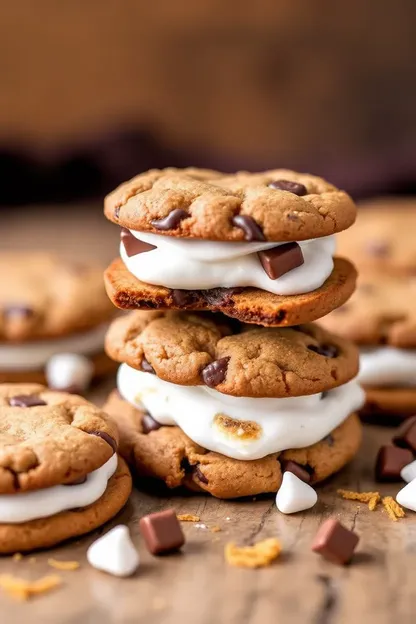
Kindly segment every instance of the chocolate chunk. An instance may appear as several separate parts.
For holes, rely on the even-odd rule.
[[[327,445],[332,447],[334,445],[335,441],[333,436],[331,435],[333,434],[329,434],[321,441],[327,444]]]
[[[385,257],[389,255],[390,249],[389,245],[386,241],[378,240],[380,241],[374,240],[373,241],[369,240],[366,245],[366,250],[368,254],[377,257]]]
[[[34,310],[28,306],[24,305],[18,305],[14,305],[8,306],[4,308],[3,313],[6,318],[29,318],[34,315]]]
[[[182,308],[192,304],[198,300],[198,293],[194,293],[191,291],[180,289],[172,289],[172,299],[174,305]]]
[[[226,376],[229,361],[231,357],[224,357],[212,362],[208,365],[201,371],[201,375],[203,380],[206,385],[210,387],[214,387],[218,385],[223,382]]]
[[[69,483],[64,484],[64,485],[69,486],[81,485],[87,481],[87,476],[85,475],[76,479]]]
[[[124,246],[127,256],[130,257],[137,255],[141,253],[147,252],[156,248],[155,246],[147,243],[138,239],[126,228],[122,228],[121,233],[121,240]]]
[[[354,532],[346,528],[337,519],[331,518],[322,523],[319,528],[311,547],[313,551],[319,554],[329,561],[336,564],[343,565],[349,562],[352,557],[359,540],[359,536]]]
[[[306,188],[303,184],[297,182],[286,180],[279,180],[277,181],[271,182],[268,186],[273,189],[286,191],[294,194],[299,196],[303,196],[309,193]]]
[[[245,240],[250,241],[264,241],[266,240],[262,231],[259,225],[255,221],[252,217],[245,215],[235,215],[232,220],[233,225],[242,229],[245,236]]]
[[[380,448],[377,456],[375,470],[375,475],[378,482],[393,482],[401,480],[400,471],[401,473],[402,468],[413,461],[413,453],[408,449],[390,445],[387,445]]]
[[[151,364],[147,361],[147,359],[143,357],[141,363],[141,367],[142,371],[150,373],[155,374],[155,371]]]
[[[397,430],[396,434],[393,438],[393,442],[397,447],[407,448],[416,453],[416,416],[413,416],[405,421]]]
[[[16,396],[9,398],[9,406],[20,407],[25,407],[44,406],[48,404],[37,396],[31,395],[16,395]]]
[[[324,356],[328,358],[332,358],[337,357],[338,353],[338,349],[333,345],[325,344],[323,345],[308,345],[308,349],[320,355]]]
[[[194,470],[194,473],[197,478],[203,483],[207,485],[209,482],[207,478],[202,472],[199,467],[200,466],[196,466]]]
[[[163,426],[153,418],[149,413],[145,413],[142,418],[142,432],[143,434],[147,434],[152,431],[156,431]]]
[[[146,545],[148,549],[153,555],[157,555],[173,551],[179,549],[185,542],[185,538],[174,510],[170,509],[150,514],[142,517],[139,523],[141,533]]]
[[[301,248],[297,242],[291,242],[275,247],[271,249],[258,252],[258,256],[264,270],[270,279],[274,280],[280,277],[286,273],[300,266],[305,262]]]
[[[118,451],[117,450],[117,442],[108,434],[104,432],[98,431],[87,432],[91,435],[94,435],[101,438],[102,439],[110,445],[114,452]]]
[[[306,467],[299,464],[291,460],[282,460],[281,463],[282,472],[290,472],[306,483],[309,483],[311,480],[311,474]]]
[[[161,219],[155,220],[151,220],[151,225],[153,225],[156,229],[164,231],[169,230],[176,229],[182,220],[190,216],[188,212],[180,208],[176,208],[170,212],[167,216]]]
[[[114,216],[118,221],[120,212],[121,207],[122,206],[118,205],[116,207],[115,205],[114,212]]]

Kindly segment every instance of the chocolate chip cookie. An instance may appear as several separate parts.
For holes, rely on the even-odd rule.
[[[172,383],[191,386],[203,384],[222,393],[236,397],[292,397],[319,393],[344,384],[353,378],[358,372],[358,350],[351,343],[312,324],[301,325],[291,328],[264,328],[237,322],[219,314],[190,314],[170,312],[145,312],[137,311],[114,321],[106,337],[106,350],[110,357],[139,370],[154,372],[161,379]]]
[[[338,236],[338,252],[353,260],[356,264],[360,271],[376,271],[384,274],[402,275],[414,275],[416,268],[416,247],[414,242],[416,229],[416,202],[414,198],[402,199],[392,197],[365,202],[360,207],[356,224],[351,230],[344,232]]]
[[[125,503],[131,490],[131,478],[123,460],[117,457],[118,433],[115,423],[107,414],[79,396],[49,390],[43,386],[34,384],[0,384],[0,552],[26,551],[55,544],[65,539],[83,534],[99,526],[115,515]]]
[[[353,414],[321,441],[307,448],[293,449],[278,453],[271,454],[261,459],[249,461],[236,460],[206,449],[193,442],[176,426],[160,426],[147,414],[135,408],[121,398],[118,392],[114,391],[110,396],[105,406],[106,411],[116,419],[120,433],[120,452],[136,474],[142,477],[151,477],[165,482],[169,488],[183,487],[198,492],[204,491],[219,498],[235,498],[278,491],[281,483],[282,473],[286,468],[289,461],[294,462],[309,474],[311,483],[316,483],[325,479],[340,469],[353,458],[359,447],[361,440],[361,426],[357,417]]]
[[[185,238],[194,238],[221,241],[288,241],[305,240],[330,235],[345,229],[353,224],[356,212],[355,205],[348,195],[319,177],[281,169],[257,173],[238,172],[232,175],[208,170],[167,168],[163,170],[152,170],[137,176],[119,187],[105,199],[105,215],[113,222],[126,228]]]
[[[319,288],[311,292],[292,295],[279,295],[256,288],[216,288],[197,290],[173,289],[144,283],[127,270],[121,259],[116,259],[105,271],[105,283],[108,295],[115,306],[122,309],[145,309],[208,310],[221,312],[240,321],[268,326],[284,327],[313,321],[325,315],[348,300],[355,288],[356,272],[352,264],[343,258],[334,258],[334,268],[330,275]]]
[[[101,269],[87,264],[64,261],[47,254],[31,252],[0,253],[0,382],[45,381],[45,368],[49,359],[59,353],[76,353],[88,359],[92,365],[92,375],[99,376],[113,369],[112,363],[103,355],[103,342],[107,324],[114,314],[103,287]]]

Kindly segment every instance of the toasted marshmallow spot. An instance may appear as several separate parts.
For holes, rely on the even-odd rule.
[[[231,437],[235,437],[241,440],[245,440],[247,441],[259,439],[262,434],[262,427],[253,421],[236,420],[224,414],[217,414],[214,418],[213,424],[223,433]]]

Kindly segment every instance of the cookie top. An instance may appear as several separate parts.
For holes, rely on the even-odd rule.
[[[106,339],[106,349],[111,358],[147,372],[153,372],[163,380],[182,385],[199,385],[204,383],[222,393],[234,396],[257,397],[286,397],[314,394],[344,384],[358,373],[358,352],[354,345],[312,324],[302,325],[291,328],[262,328],[237,322],[219,314],[192,314],[169,312],[134,312],[113,322]]]
[[[33,252],[0,253],[0,341],[26,341],[59,336],[86,330],[110,318],[113,314],[112,307],[106,296],[102,281],[102,272],[100,268],[76,262],[68,262],[46,254]]]
[[[121,259],[116,259],[107,269],[104,276],[107,293],[114,305],[122,309],[207,310],[224,313],[243,322],[260,324],[266,326],[277,326],[286,327],[316,320],[347,301],[355,289],[356,271],[350,262],[342,258],[334,258],[334,270],[321,287],[311,292],[297,295],[278,295],[255,288],[217,288],[205,290],[185,290],[173,289],[147,284],[139,280],[128,271]]]
[[[103,465],[114,454],[118,441],[118,434],[116,425],[105,413],[89,402],[81,397],[61,392],[50,391],[44,386],[36,384],[0,384],[0,493],[21,492],[44,488],[60,484],[70,484]]]
[[[361,345],[388,345],[401,348],[416,348],[416,281],[414,277],[395,277],[381,274],[361,275],[356,291],[349,301],[323,318],[319,320],[319,324],[328,330],[333,331]]]
[[[362,204],[358,212],[357,221],[354,227],[350,231],[340,234],[338,238],[338,252],[354,261],[360,270],[380,271],[384,274],[389,273],[396,275],[403,274],[414,274],[416,269],[416,247],[415,243],[416,221],[416,199],[383,198]]]
[[[150,170],[121,185],[105,198],[105,214],[111,221],[129,229],[156,233],[172,236],[223,241],[296,241],[326,236],[344,230],[354,223],[356,212],[355,205],[349,196],[321,178],[284,169],[279,169],[258,173],[238,172],[234,174],[226,174],[210,170],[168,168],[163,170]]]

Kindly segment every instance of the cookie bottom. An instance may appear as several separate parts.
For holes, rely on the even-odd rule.
[[[0,370],[0,383],[37,383],[46,384],[47,382],[44,370],[16,370],[8,371]],[[97,379],[112,373],[116,371],[117,366],[103,351],[94,355],[88,356],[94,367],[93,378]]]
[[[360,412],[360,416],[363,421],[375,424],[394,425],[398,425],[404,420],[416,414],[416,388],[365,388],[366,396],[366,403]]]
[[[88,507],[62,512],[53,516],[17,524],[0,524],[0,553],[4,554],[16,552],[23,552],[50,547],[68,539],[83,535],[99,527],[115,516],[125,504],[131,492],[132,482],[129,470],[123,459],[119,457],[117,470],[108,483],[107,489],[101,498]]]
[[[229,458],[201,447],[193,442],[176,426],[163,426],[147,434],[143,433],[142,421],[144,413],[122,399],[118,391],[112,391],[103,409],[117,420],[120,436],[119,451],[138,476],[155,478],[164,481],[169,488],[183,487],[195,491],[205,491],[218,498],[236,498],[274,492],[279,489],[282,479],[282,460],[292,460],[306,467],[311,476],[311,482],[315,483],[323,480],[339,470],[353,458],[360,446],[362,435],[362,426],[356,414],[351,415],[325,439],[307,448],[288,450],[281,453],[272,454],[259,460],[243,461]]]

